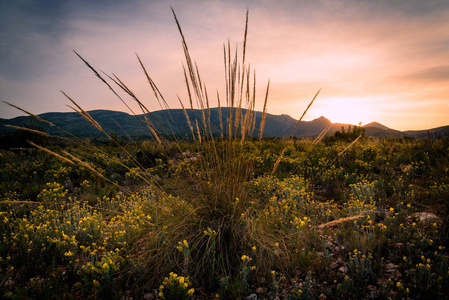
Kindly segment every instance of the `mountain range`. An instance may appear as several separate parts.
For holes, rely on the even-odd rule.
[[[80,137],[101,138],[102,134],[91,124],[76,112],[52,112],[39,115],[42,119],[49,121],[62,129],[63,131],[28,116],[23,116],[10,119],[0,119],[0,135],[14,134],[17,130],[6,126],[8,125],[39,128],[52,135],[64,135],[68,132]],[[343,127],[347,129],[351,124],[333,123],[323,116],[310,121],[303,121],[295,128],[298,121],[286,114],[279,115],[267,114],[264,132],[264,137],[286,137],[292,135],[299,138],[316,138],[323,130],[327,130],[327,136],[332,135]],[[106,110],[94,110],[88,112],[97,123],[108,133],[114,133],[118,136],[126,136],[146,138],[150,135],[144,124],[144,115],[135,116],[122,112]],[[190,136],[191,132],[184,113],[182,109],[172,109],[152,112],[148,117],[160,133],[181,136]],[[367,136],[380,137],[416,137],[420,138],[429,137],[436,138],[449,137],[449,126],[440,127],[427,130],[403,131],[394,130],[376,122],[372,122],[363,126]],[[218,108],[210,108],[210,122],[213,133],[219,135],[221,131],[220,126],[220,116]],[[188,110],[189,119],[195,127],[195,119],[201,126],[201,110]],[[231,108],[221,108],[224,128],[227,128]],[[254,133],[257,134],[262,117],[262,112],[256,112],[256,123]],[[247,110],[243,110],[244,115]]]

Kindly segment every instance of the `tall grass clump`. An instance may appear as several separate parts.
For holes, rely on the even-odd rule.
[[[172,215],[167,215],[162,222],[167,226],[166,244],[160,246],[154,257],[150,255],[148,259],[161,266],[179,263],[176,256],[181,256],[180,271],[209,286],[217,283],[219,278],[235,276],[239,273],[242,255],[249,254],[257,239],[252,217],[250,202],[254,200],[249,193],[248,185],[253,177],[253,162],[247,156],[246,139],[262,137],[267,105],[268,87],[264,99],[264,111],[262,116],[256,116],[255,108],[256,100],[256,75],[246,63],[246,40],[248,24],[248,17],[246,22],[242,53],[232,50],[229,42],[224,45],[224,57],[226,88],[225,107],[221,107],[218,94],[220,130],[218,139],[211,121],[210,102],[205,82],[201,78],[197,66],[192,60],[179,22],[174,14],[182,40],[185,58],[184,74],[188,97],[189,108],[182,107],[198,152],[193,163],[185,167],[180,165],[175,174],[176,187],[173,193],[183,205],[175,204]],[[188,242],[181,245],[178,253],[170,248],[182,241]],[[253,132],[257,121],[261,123],[259,132]]]

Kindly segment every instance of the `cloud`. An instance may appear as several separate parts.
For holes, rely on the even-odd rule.
[[[437,67],[426,68],[416,73],[406,76],[405,78],[410,80],[414,80],[432,82],[440,82],[442,81],[449,82],[449,65],[445,65],[441,66],[435,66]]]

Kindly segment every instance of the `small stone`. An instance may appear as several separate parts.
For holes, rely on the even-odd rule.
[[[377,287],[373,285],[368,285],[367,288],[370,292],[378,290],[377,289]]]
[[[331,263],[330,266],[331,269],[334,269],[338,267],[338,263],[334,261],[334,262]]]
[[[435,222],[440,220],[439,217],[432,213],[422,212],[417,212],[409,216],[412,220],[417,219],[421,222],[424,223],[428,223]]]
[[[266,294],[267,290],[268,289],[263,287],[259,287],[256,289],[256,293],[259,294]]]
[[[8,279],[4,284],[5,287],[10,288],[14,287],[15,283],[12,279]]]
[[[399,267],[397,266],[399,265],[396,265],[392,263],[389,263],[386,265],[387,273],[390,269],[391,271],[389,272],[392,272]]]
[[[338,246],[337,245],[334,249],[335,252],[339,252],[340,251],[340,247]]]
[[[397,243],[395,244],[396,248],[403,248],[403,243]]]
[[[343,273],[347,273],[348,272],[348,268],[345,266],[343,266],[341,267],[337,270]]]
[[[254,293],[252,294],[248,296],[247,295],[247,300],[257,300],[258,298],[257,294]]]
[[[143,297],[143,299],[148,300],[155,300],[157,298],[155,293],[153,292],[147,292],[149,293],[145,293]]]

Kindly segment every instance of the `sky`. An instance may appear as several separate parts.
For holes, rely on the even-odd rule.
[[[0,100],[9,102],[35,114],[70,111],[69,102],[61,92],[65,92],[85,110],[104,109],[127,111],[126,106],[103,85],[72,50],[77,52],[94,67],[108,74],[116,74],[152,111],[161,109],[136,58],[136,52],[171,108],[181,108],[177,97],[188,103],[183,71],[184,58],[180,36],[171,9],[176,12],[191,54],[211,95],[218,91],[222,100],[225,86],[223,55],[223,44],[229,41],[241,49],[244,34],[246,10],[250,10],[246,59],[256,72],[257,90],[257,110],[262,110],[267,82],[270,81],[268,112],[272,114],[287,114],[296,119],[300,117],[315,94],[322,90],[305,117],[306,121],[325,115],[330,121],[363,125],[375,121],[398,130],[424,130],[449,124],[449,1],[445,0],[224,0],[95,0],[0,0]],[[6,119],[25,114],[1,102],[0,117]],[[211,96],[211,106],[217,101]]]

